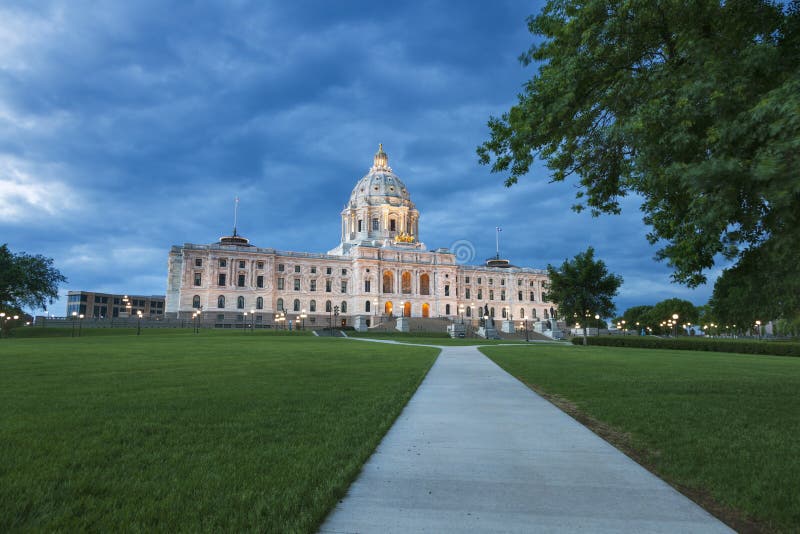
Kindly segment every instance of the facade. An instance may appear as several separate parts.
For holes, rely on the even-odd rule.
[[[368,173],[358,181],[341,213],[341,242],[327,254],[283,251],[254,246],[236,232],[212,244],[187,244],[172,247],[169,254],[166,308],[167,315],[188,318],[200,310],[205,320],[226,323],[246,320],[256,325],[273,325],[277,316],[283,314],[289,321],[298,320],[303,313],[307,325],[326,325],[338,311],[337,324],[351,324],[356,315],[374,323],[379,315],[435,318],[476,317],[485,311],[498,318],[539,320],[548,318],[552,304],[541,301],[547,274],[544,270],[511,266],[506,260],[495,259],[482,266],[460,265],[451,251],[445,248],[428,250],[420,240],[419,215],[405,185],[388,165],[388,157],[380,146]]]
[[[79,315],[83,315],[87,318],[104,318],[131,317],[136,316],[140,310],[145,318],[163,318],[165,313],[165,296],[142,296],[100,293],[85,291],[69,291],[67,302],[67,318],[74,312]]]

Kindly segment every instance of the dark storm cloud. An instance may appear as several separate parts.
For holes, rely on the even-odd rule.
[[[474,246],[476,263],[494,253],[494,226],[503,226],[501,251],[518,264],[539,267],[558,263],[593,244],[612,269],[627,279],[619,303],[621,308],[680,294],[700,303],[707,298],[708,289],[692,293],[669,284],[667,267],[652,261],[653,250],[646,242],[636,199],[626,202],[624,216],[594,219],[570,212],[575,190],[570,184],[547,185],[547,173],[540,169],[511,189],[503,188],[502,179],[476,164],[475,148],[487,135],[486,120],[510,107],[531,70],[521,67],[515,58],[531,44],[524,19],[537,7],[518,2],[418,2],[389,5],[373,2],[104,2],[55,1],[47,3],[5,3],[0,9],[0,205],[0,240],[15,249],[53,256],[70,280],[69,288],[152,294],[164,292],[168,246],[185,242],[212,242],[232,228],[234,196],[241,197],[239,229],[257,245],[293,250],[326,251],[338,243],[340,211],[356,181],[367,171],[378,142],[384,143],[393,168],[404,179],[422,215],[422,237],[431,249],[467,239]]]

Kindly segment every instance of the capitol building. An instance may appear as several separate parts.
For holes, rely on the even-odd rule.
[[[169,254],[166,311],[168,317],[190,318],[199,310],[205,322],[212,321],[221,325],[245,321],[256,326],[274,326],[277,320],[297,321],[303,315],[306,326],[325,326],[335,311],[337,324],[370,326],[378,323],[383,317],[475,318],[486,313],[498,318],[535,321],[548,319],[552,304],[542,300],[547,274],[545,270],[514,266],[496,256],[481,266],[460,264],[456,253],[447,248],[428,249],[420,239],[420,216],[405,184],[391,169],[387,155],[381,145],[367,174],[356,183],[341,213],[341,242],[327,253],[283,251],[254,245],[236,232],[211,244],[187,244],[172,247]]]

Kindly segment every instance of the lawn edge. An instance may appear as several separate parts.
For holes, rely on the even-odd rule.
[[[748,517],[740,510],[719,502],[706,490],[687,486],[658,471],[653,464],[647,461],[647,451],[634,447],[630,444],[629,433],[618,429],[580,410],[577,405],[565,397],[547,392],[539,385],[530,383],[510,371],[489,355],[483,352],[479,346],[479,351],[501,368],[534,392],[601,438],[693,502],[740,534],[757,534],[775,532],[764,523]]]
[[[378,447],[388,433],[394,425],[429,373],[431,369],[441,355],[443,347],[438,347],[427,345],[416,345],[417,347],[436,348],[438,352],[413,388],[409,392],[397,412],[391,419],[391,421],[381,433],[377,436],[373,445],[360,463],[359,467],[347,478],[342,488],[337,488],[333,493],[333,502],[321,516],[316,523],[313,532],[319,532],[320,528],[335,509],[344,499],[353,483],[361,475],[364,466],[375,453]]]

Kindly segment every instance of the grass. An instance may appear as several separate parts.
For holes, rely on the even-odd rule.
[[[396,341],[402,343],[447,346],[464,346],[485,345],[508,344],[519,344],[524,342],[517,340],[489,340],[482,338],[450,338],[447,333],[415,332],[408,333],[404,332],[355,332],[347,331],[347,336],[353,338],[363,338]]]
[[[601,433],[647,466],[741,530],[758,529],[795,533],[800,525],[800,360],[776,356],[658,350],[540,345],[528,348],[485,347],[482,351],[509,372],[568,409],[606,431]]]
[[[226,531],[313,532],[347,488],[431,366],[438,351],[429,348],[355,343],[345,340],[207,331],[195,336],[189,331],[147,331],[145,335],[42,339],[3,339],[0,347],[0,531]]]

